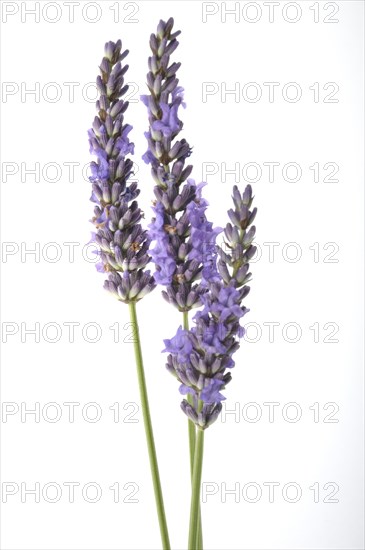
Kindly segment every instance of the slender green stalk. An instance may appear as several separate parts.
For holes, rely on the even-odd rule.
[[[193,479],[194,465],[195,446],[196,440],[196,434],[195,425],[189,418],[188,420],[189,445],[190,453],[190,460],[191,480]],[[196,550],[203,550],[202,529],[200,505],[199,510],[198,527],[196,545]],[[189,325],[188,312],[183,312],[183,325],[185,330],[189,330]],[[192,396],[188,393],[187,399],[190,404],[192,404]]]
[[[129,302],[130,317],[134,331],[134,348],[138,379],[144,424],[151,470],[153,484],[157,511],[160,528],[162,542],[164,550],[170,550],[170,545],[162,492],[155,446],[151,418],[149,407],[147,390],[143,364],[142,352],[141,348],[139,330],[135,302]]]
[[[196,440],[194,462],[194,470],[192,484],[191,509],[190,510],[190,522],[189,533],[188,550],[196,550],[196,542],[197,538],[199,521],[200,515],[199,516],[200,502],[200,495],[202,471],[204,443],[204,431],[200,429],[197,430]]]

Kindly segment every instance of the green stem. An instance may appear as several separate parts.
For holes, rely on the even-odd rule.
[[[189,419],[188,420],[189,448],[190,450],[190,462],[191,480],[193,479],[194,465],[194,461],[196,438],[196,433],[195,426],[194,422]],[[203,550],[202,530],[201,517],[201,512],[199,507],[198,529],[196,545],[196,550]],[[189,325],[188,312],[183,312],[183,325],[185,330],[189,330]],[[191,394],[188,394],[187,397],[188,402],[192,405],[193,400]]]
[[[151,418],[149,407],[147,390],[143,364],[142,352],[141,348],[139,330],[135,302],[129,302],[130,317],[134,331],[134,348],[137,372],[144,424],[148,450],[157,511],[160,528],[162,542],[164,550],[170,550],[170,545],[168,531],[165,514],[163,498],[155,446]]]
[[[200,495],[203,459],[204,441],[204,431],[198,428],[197,432],[194,461],[194,470],[192,484],[192,491],[190,515],[189,539],[188,544],[188,550],[196,550],[196,543],[199,523]]]
[[[195,446],[196,435],[194,422],[192,422],[189,418],[188,423],[189,442],[190,456],[190,463],[191,479],[193,475],[194,462]],[[192,404],[192,396],[188,393],[187,400],[191,406]]]

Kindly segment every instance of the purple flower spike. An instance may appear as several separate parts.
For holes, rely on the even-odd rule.
[[[126,57],[128,51],[121,52],[122,45],[119,39],[116,43],[108,42],[105,46],[105,55],[100,65],[100,74],[97,78],[97,87],[101,95],[96,103],[97,115],[89,132],[90,152],[96,156],[96,161],[91,163],[92,201],[96,204],[92,221],[97,229],[93,239],[99,247],[98,255],[100,260],[96,265],[97,271],[109,273],[109,279],[104,283],[105,288],[119,300],[126,303],[139,300],[148,293],[152,291],[156,284],[150,272],[144,270],[150,260],[148,250],[150,242],[146,231],[142,229],[140,222],[143,215],[136,200],[139,191],[135,182],[126,185],[132,173],[133,161],[125,156],[134,152],[134,144],[130,142],[128,135],[133,127],[124,123],[124,115],[129,103],[121,99],[128,89],[123,80],[128,66],[122,67],[121,61]]]
[[[234,225],[228,223],[226,227],[224,248],[214,245],[218,251],[219,261],[213,252],[211,264],[203,266],[202,281],[208,290],[200,296],[204,307],[197,312],[194,318],[195,325],[188,331],[179,330],[177,335],[168,342],[164,351],[169,352],[166,368],[181,382],[180,393],[194,396],[190,403],[184,399],[181,405],[182,410],[198,427],[205,429],[216,420],[222,408],[221,401],[225,399],[222,392],[231,379],[230,369],[234,367],[233,355],[239,348],[239,339],[245,333],[239,321],[249,310],[241,304],[250,290],[246,283],[250,278],[248,262],[255,252],[255,247],[251,244],[255,234],[255,227],[248,229],[256,214],[256,209],[250,210],[252,202],[252,188],[247,186],[242,196],[236,185],[233,190],[234,209],[229,211],[229,217],[234,219]],[[187,209],[191,210],[193,247],[191,251],[192,256],[200,253],[200,244],[211,235],[213,244],[218,230],[214,230],[204,217],[205,202],[195,205],[190,204]]]
[[[218,264],[218,269],[225,283],[233,286],[237,288],[243,288],[246,295],[249,291],[249,287],[244,286],[251,278],[251,273],[249,273],[249,262],[256,252],[256,248],[252,243],[254,239],[256,230],[255,225],[248,229],[256,217],[257,209],[250,210],[253,199],[251,185],[247,185],[242,195],[237,186],[234,186],[232,199],[233,199],[235,209],[229,210],[228,214],[233,223],[228,223],[224,231],[225,241],[223,246],[218,248],[219,259]]]
[[[155,216],[150,227],[149,233],[152,244],[149,252],[156,267],[155,281],[167,288],[162,292],[165,299],[179,310],[185,312],[201,305],[201,297],[207,290],[205,279],[212,280],[219,275],[210,268],[216,254],[215,239],[218,232],[206,219],[205,212],[207,204],[201,196],[201,188],[203,184],[197,185],[189,178],[193,166],[184,164],[191,153],[191,148],[186,139],[177,139],[184,125],[179,117],[180,108],[185,106],[183,99],[183,89],[178,83],[177,72],[181,63],[170,63],[170,57],[178,45],[176,38],[181,31],[172,32],[174,22],[171,17],[167,22],[160,21],[156,34],[151,34],[150,45],[152,54],[148,61],[149,69],[147,76],[147,83],[150,94],[141,96],[141,100],[148,109],[149,131],[145,134],[148,144],[148,149],[142,158],[151,168],[152,175],[155,182],[154,192],[156,200],[153,208]]]

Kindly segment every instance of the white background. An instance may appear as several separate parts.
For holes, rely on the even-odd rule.
[[[206,432],[203,486],[213,492],[202,505],[205,549],[363,549],[362,333],[363,195],[363,3],[358,1],[279,3],[270,22],[268,7],[261,2],[237,2],[237,13],[223,18],[224,5],[211,3],[208,9],[218,12],[202,22],[202,2],[155,2],[119,3],[119,22],[114,20],[118,3],[99,2],[82,11],[86,1],[75,4],[75,21],[69,22],[69,9],[63,2],[39,3],[40,20],[23,10],[34,8],[34,2],[2,2],[2,114],[2,201],[3,279],[2,308],[3,336],[2,399],[6,410],[15,414],[2,416],[2,481],[20,489],[3,506],[1,548],[9,550],[90,549],[158,549],[160,542],[140,411],[133,414],[139,402],[132,343],[122,341],[128,334],[128,308],[105,293],[102,277],[81,251],[90,238],[92,207],[89,185],[81,170],[90,160],[86,133],[94,117],[93,90],[85,86],[96,79],[105,41],[121,39],[130,50],[128,80],[137,84],[125,119],[132,124],[141,196],[147,223],[151,216],[152,183],[148,167],[139,159],[145,150],[146,111],[137,98],[145,92],[149,36],[161,18],[175,17],[176,28],[183,30],[174,59],[183,63],[178,77],[186,92],[187,109],[181,113],[184,123],[183,135],[193,146],[194,179],[201,181],[207,162],[211,171],[205,193],[211,204],[209,215],[216,225],[225,225],[234,175],[223,176],[222,168],[256,162],[262,169],[261,178],[253,184],[257,208],[257,240],[263,256],[252,265],[253,279],[246,305],[251,309],[244,322],[252,323],[237,355],[232,383],[226,389],[228,413]],[[189,502],[189,475],[186,419],[179,408],[178,383],[164,370],[163,339],[173,336],[182,318],[156,291],[138,305],[148,385],[172,547],[186,549]],[[222,96],[222,88],[244,90],[247,83],[256,82],[263,94],[260,100],[251,103],[243,94]],[[281,168],[293,161],[303,170],[299,182],[285,181]],[[86,502],[81,489],[92,481],[103,491],[98,503]],[[100,325],[101,337],[97,343],[86,342],[81,331],[89,322]],[[303,93],[296,103],[283,98],[283,85],[295,81]],[[337,182],[324,182],[326,162],[338,164]],[[42,488],[53,481],[62,489],[59,502],[51,503],[54,489],[42,496]],[[290,487],[285,501],[282,490],[286,483],[296,483],[302,494],[295,504]],[[322,89],[330,81],[340,86],[333,103],[323,102],[333,88]],[[30,494],[21,494],[21,482],[27,490],[40,483],[40,503]],[[36,402],[41,410],[39,423],[31,413],[21,418],[21,408],[34,408]],[[202,90],[205,82],[212,83],[217,93],[203,100]],[[89,422],[96,409],[84,405],[95,401],[103,414],[98,422]],[[272,182],[264,162],[280,162]],[[69,502],[67,482],[77,482],[74,503]],[[77,402],[74,423],[70,422],[66,402]],[[40,341],[23,331],[40,323]],[[272,103],[264,82],[278,82]],[[120,503],[114,503],[111,485],[120,483]],[[69,342],[67,322],[76,322],[74,343]],[[40,162],[40,181],[25,171]],[[120,323],[120,342],[114,344],[111,326]],[[58,323],[60,341],[47,342],[58,335],[54,325],[42,335],[46,323]],[[120,403],[120,422],[113,422],[112,404]],[[269,502],[268,482],[277,482],[273,502]],[[122,502],[136,488],[138,484],[137,503]],[[61,419],[50,422],[57,409],[43,406],[57,402]],[[279,322],[271,342],[267,322]],[[255,488],[245,484],[254,482],[263,496],[254,504]],[[268,402],[279,403],[270,423]],[[313,164],[321,166],[319,182],[314,182]],[[65,243],[76,243],[73,262]],[[39,97],[23,93],[39,84]],[[314,101],[313,83],[319,82],[319,101]],[[284,325],[296,322],[300,338],[294,343],[295,327]],[[313,485],[319,483],[319,502],[315,502]],[[270,262],[269,244],[279,243]],[[79,83],[72,98],[67,83]],[[65,163],[76,163],[73,179]],[[23,254],[38,245],[40,254]],[[318,402],[319,417],[309,408]],[[315,259],[314,243],[319,243],[319,257]],[[5,13],[19,9],[5,21]],[[291,263],[298,249],[302,256]],[[236,495],[224,491],[236,488]]]

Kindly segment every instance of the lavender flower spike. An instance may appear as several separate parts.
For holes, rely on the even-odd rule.
[[[234,225],[228,223],[225,230],[225,250],[221,247],[217,247],[219,259],[208,272],[209,280],[205,280],[208,290],[201,298],[205,307],[194,316],[195,325],[190,331],[179,329],[175,337],[170,340],[165,340],[166,350],[169,354],[166,367],[181,382],[180,391],[183,395],[192,395],[190,402],[184,399],[181,405],[184,412],[199,428],[204,430],[216,420],[222,408],[221,401],[225,399],[222,392],[231,379],[230,371],[234,366],[233,354],[239,347],[239,339],[244,335],[244,330],[239,321],[248,311],[242,304],[250,289],[246,284],[250,278],[249,261],[255,253],[255,247],[251,244],[255,234],[255,226],[248,229],[256,214],[256,208],[250,211],[252,200],[252,189],[248,184],[242,196],[236,185],[233,190],[234,209],[229,210],[228,214]],[[221,278],[211,277],[217,263]]]
[[[155,216],[150,226],[150,235],[152,245],[149,251],[157,269],[154,275],[156,282],[167,287],[163,292],[163,297],[180,311],[185,312],[202,304],[200,296],[206,292],[206,287],[199,283],[203,270],[207,271],[211,262],[209,247],[214,249],[216,236],[220,230],[214,230],[205,217],[206,202],[201,195],[202,184],[198,185],[189,176],[192,170],[192,165],[185,166],[185,162],[192,152],[186,139],[176,139],[184,126],[178,115],[180,107],[185,105],[183,101],[183,91],[176,76],[180,63],[170,63],[170,57],[179,44],[176,38],[181,32],[172,32],[174,22],[171,17],[167,22],[160,21],[156,34],[151,34],[150,43],[152,54],[148,61],[149,67],[147,82],[150,94],[140,97],[148,109],[149,131],[145,133],[148,143],[148,149],[143,158],[151,167],[152,176],[155,182],[154,192],[156,199],[153,209]],[[199,232],[197,226],[201,223],[205,223],[204,230]]]
[[[126,303],[137,302],[157,285],[149,271],[143,271],[150,259],[147,252],[150,244],[147,233],[141,226],[140,222],[143,215],[135,199],[139,193],[136,183],[126,184],[132,173],[133,163],[126,155],[133,153],[134,144],[130,142],[128,135],[132,127],[124,122],[124,115],[129,103],[121,99],[128,89],[124,82],[124,75],[129,67],[120,63],[128,54],[127,49],[121,54],[122,42],[106,42],[104,57],[100,65],[100,74],[96,81],[100,96],[96,103],[97,115],[89,132],[90,152],[96,155],[97,161],[91,163],[92,201],[96,204],[92,221],[96,228],[93,239],[99,246],[98,254],[100,259],[97,265],[98,271],[110,273],[103,286],[119,300]]]
[[[122,66],[121,61],[127,56],[128,50],[121,53],[122,43],[118,41],[105,44],[105,54],[100,66],[101,74],[96,81],[100,96],[96,104],[98,115],[94,120],[93,127],[89,132],[90,152],[96,155],[98,161],[91,163],[92,201],[96,204],[92,221],[98,230],[92,235],[99,248],[98,253],[100,260],[97,266],[98,270],[109,273],[109,279],[104,282],[104,287],[119,300],[129,305],[130,317],[134,332],[134,349],[147,446],[150,464],[163,549],[170,550],[170,545],[154,438],[144,370],[136,307],[136,303],[157,285],[149,271],[144,270],[150,259],[148,252],[150,242],[146,231],[142,229],[140,221],[143,216],[136,199],[139,193],[136,183],[126,184],[132,172],[133,162],[125,156],[133,152],[134,146],[129,140],[128,135],[132,127],[124,122],[124,115],[129,103],[121,99],[129,87],[124,84],[124,75],[128,69],[128,65]]]

